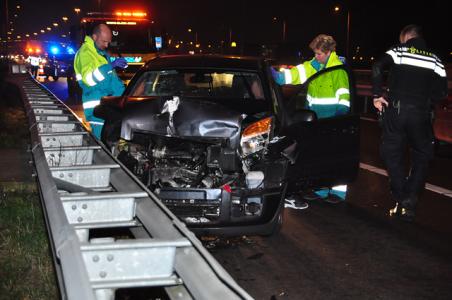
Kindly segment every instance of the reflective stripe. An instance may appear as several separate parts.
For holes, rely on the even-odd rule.
[[[446,77],[446,72],[443,66],[442,69],[440,65],[439,67],[439,64],[435,66],[434,72],[436,73],[440,76],[442,77]]]
[[[85,78],[87,83],[88,83],[89,86],[95,86],[96,84],[96,83],[93,78],[93,74],[94,73],[91,72],[87,73]]]
[[[386,52],[386,54],[390,55],[392,58],[395,63],[398,59],[397,56],[398,55],[394,52],[396,51],[390,50]]]
[[[314,105],[325,105],[338,104],[339,102],[337,98],[315,98],[309,95],[307,97],[307,101],[309,102],[309,106]]]
[[[438,58],[434,55],[432,56],[422,55],[410,52],[410,48],[401,47],[396,49],[392,49],[386,52],[389,55],[393,58],[395,64],[402,65],[406,65],[424,68],[429,69],[433,71],[442,77],[446,77],[446,74],[444,66]]]
[[[297,65],[296,67],[298,71],[300,80],[300,84],[302,84],[307,80],[305,68],[303,64],[299,64],[301,65]]]
[[[78,81],[82,80],[82,75],[80,74],[76,74],[76,80]]]
[[[332,190],[344,192],[348,191],[347,190],[347,185],[340,185],[332,187]]]
[[[433,71],[435,68],[435,63],[432,61],[427,61],[414,58],[410,57],[402,56],[399,62],[397,63],[396,61],[396,64],[408,65],[413,66],[429,69]]]
[[[104,122],[92,121],[87,122],[93,125],[104,125]]]
[[[348,94],[346,95],[350,94],[350,93],[349,89],[345,88],[339,88],[336,92],[336,97],[339,98],[340,98],[341,95]]]
[[[100,100],[91,100],[89,101],[83,102],[83,104],[82,104],[84,109],[94,108],[96,106],[100,104]]]
[[[94,70],[93,73],[94,76],[99,82],[104,80],[105,78],[102,74],[98,68]]]
[[[289,84],[292,83],[292,75],[290,70],[288,69],[283,69],[285,81],[285,84]]]
[[[348,100],[340,100],[338,103],[338,104],[343,105],[349,107],[350,107],[350,101]]]

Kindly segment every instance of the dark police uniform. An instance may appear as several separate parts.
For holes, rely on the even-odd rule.
[[[392,195],[399,206],[410,213],[410,217],[414,217],[414,212],[419,192],[424,188],[429,160],[433,157],[434,142],[431,121],[431,108],[432,102],[447,96],[447,81],[445,69],[440,59],[427,48],[425,42],[422,38],[413,38],[404,43],[396,46],[386,52],[384,56],[373,65],[372,76],[374,98],[382,97],[383,70],[390,67],[388,82],[387,99],[389,104],[386,110],[382,124],[382,142],[380,150],[389,175]],[[410,148],[411,168],[407,177],[404,161],[407,141]]]

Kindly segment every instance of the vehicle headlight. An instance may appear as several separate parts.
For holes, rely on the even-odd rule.
[[[247,156],[251,154],[255,153],[265,148],[269,142],[271,126],[272,126],[272,118],[268,117],[251,124],[243,131],[240,144],[241,144],[242,152],[243,156]]]

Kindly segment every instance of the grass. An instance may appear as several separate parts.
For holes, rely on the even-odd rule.
[[[9,108],[5,109],[0,109],[0,148],[17,148],[24,147],[29,141],[29,136],[28,121],[25,113],[22,108]]]
[[[38,193],[34,183],[16,182],[0,182],[0,300],[7,299],[58,299],[59,297],[47,234]],[[28,122],[23,108],[19,107],[0,108],[0,148],[5,148],[23,150],[29,142],[29,135]],[[4,168],[1,172],[9,172]]]
[[[38,194],[33,191],[18,190],[12,191],[2,190],[0,196],[0,299],[58,299],[59,295],[56,285],[56,278],[50,253],[48,240]]]

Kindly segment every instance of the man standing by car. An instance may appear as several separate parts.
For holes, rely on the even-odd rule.
[[[388,50],[383,57],[374,63],[372,71],[374,105],[379,112],[383,112],[381,154],[388,171],[392,196],[396,202],[396,206],[390,210],[390,215],[395,215],[406,221],[412,221],[415,216],[415,210],[419,194],[424,188],[429,161],[433,156],[433,140],[431,120],[431,105],[433,100],[440,99],[447,95],[447,82],[445,69],[440,59],[428,49],[422,36],[420,27],[416,25],[408,25],[401,30],[400,37],[400,44]],[[383,79],[383,70],[390,68],[387,99],[383,93],[382,85]],[[407,141],[410,149],[411,166],[408,176],[405,171],[404,161]]]
[[[82,89],[82,100],[86,120],[89,122],[93,133],[96,138],[100,139],[102,127],[104,123],[103,119],[96,118],[93,114],[94,107],[100,103],[101,96],[118,96],[122,94],[125,88],[124,85],[117,75],[114,69],[115,67],[124,68],[128,67],[125,58],[118,58],[111,63],[110,57],[106,50],[112,38],[112,33],[108,26],[104,24],[100,24],[93,28],[92,37],[86,36],[83,44],[76,54],[74,61],[74,67],[77,81]]]
[[[318,118],[327,118],[349,113],[350,107],[350,96],[348,75],[346,71],[342,69],[338,69],[316,78],[309,83],[307,94],[307,108],[314,111]],[[337,66],[343,65],[343,59],[336,54],[336,43],[332,36],[321,34],[312,40],[309,46],[315,54],[314,58],[290,69],[283,69],[278,72],[272,69],[273,76],[278,84],[303,84],[308,79],[317,73],[325,69]],[[341,200],[345,200],[346,192],[346,186],[337,186],[337,187],[321,189],[314,192],[305,194],[303,199],[312,200],[321,198],[331,202],[337,203]],[[306,208],[308,205],[298,201],[300,206]],[[293,201],[294,196],[289,196],[287,201]]]

